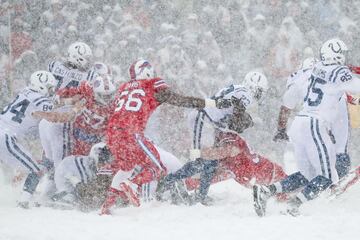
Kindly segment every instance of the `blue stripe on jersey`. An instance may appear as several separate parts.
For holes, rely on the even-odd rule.
[[[92,71],[90,69],[89,73],[88,71],[87,80],[89,80],[90,75]]]
[[[196,117],[194,125],[194,129],[193,134],[194,134],[193,139],[193,148],[198,149],[200,149],[201,136],[200,129],[199,131],[200,125],[204,124],[203,123],[203,115],[204,115],[203,111],[199,111]],[[201,118],[202,120],[199,119]]]
[[[318,142],[315,136],[314,127],[314,120],[311,116],[310,120],[311,122],[311,131],[312,137],[317,149],[319,157],[321,168],[321,169],[323,176],[325,176],[325,172],[324,165],[322,157],[322,153]]]
[[[23,164],[26,168],[30,170],[30,172],[34,173],[35,172],[34,169],[33,169],[19,156],[10,148],[9,137],[6,133],[5,136],[6,145],[8,152],[12,155]]]
[[[78,161],[79,160],[78,157],[75,157],[75,164],[77,168],[79,173],[80,173],[81,181],[82,182],[84,183],[84,176],[82,170]]]
[[[93,79],[95,72],[93,69],[90,79],[88,79],[89,81],[93,80]]]
[[[90,180],[90,178],[87,172],[83,162],[83,158],[80,158],[80,162],[81,166],[82,167],[87,179],[87,182],[91,181]]]
[[[33,101],[36,105],[37,101],[38,101],[46,99],[49,100],[49,98],[45,96],[40,96],[42,97],[39,97],[33,100]]]
[[[328,177],[331,181],[331,170],[330,165],[329,156],[326,145],[321,136],[319,128],[319,120],[316,120],[316,131],[318,135],[321,145],[323,148],[324,153],[326,158],[326,162],[328,173]]]
[[[40,171],[40,169],[36,163],[27,155],[20,149],[16,143],[16,141],[12,136],[11,139],[14,149],[15,150],[27,160],[29,161],[27,162],[30,162],[37,171]]]
[[[339,72],[347,67],[344,66],[340,66],[336,68],[332,71],[330,78],[330,82],[335,82],[335,81],[337,77]]]
[[[53,62],[50,62],[49,67],[49,72],[52,72],[52,70],[55,64],[55,61],[51,61]]]
[[[44,99],[40,101],[35,104],[37,106],[38,106],[43,103],[45,102],[52,103],[52,101],[48,99]]]

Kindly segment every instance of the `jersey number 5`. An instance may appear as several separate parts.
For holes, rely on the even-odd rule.
[[[327,82],[326,81],[320,78],[316,78],[313,76],[311,76],[310,79],[311,82],[308,88],[308,90],[305,98],[304,99],[305,103],[306,101],[309,106],[318,106],[321,102],[324,94],[322,90],[317,86],[316,85],[318,84],[323,85]],[[315,95],[313,99],[310,95],[312,95],[310,94]]]
[[[120,111],[123,107],[124,106],[127,111],[131,111],[135,112],[139,111],[142,105],[142,100],[138,97],[142,96],[144,97],[145,96],[145,92],[141,89],[133,89],[135,90],[128,91],[124,91],[120,94],[115,111]]]

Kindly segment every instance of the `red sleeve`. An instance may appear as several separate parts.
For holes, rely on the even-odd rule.
[[[87,94],[91,93],[91,87],[86,82],[82,82],[79,87],[75,87],[60,89],[62,90],[57,91],[57,95],[58,95],[63,98],[68,98],[72,97],[76,95],[89,95]]]
[[[346,94],[347,98],[347,102],[350,104],[355,105],[355,103],[354,103],[356,99],[352,96],[348,94]]]
[[[360,66],[351,66],[353,65],[349,66],[350,69],[353,73],[360,74]]]
[[[166,81],[160,78],[156,78],[158,79],[155,79],[154,83],[154,87],[155,91],[156,92],[169,88],[168,84],[165,82]]]

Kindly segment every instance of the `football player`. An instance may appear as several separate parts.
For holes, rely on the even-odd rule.
[[[109,119],[107,134],[107,143],[115,159],[113,165],[115,173],[107,199],[102,207],[101,214],[110,214],[110,209],[114,204],[117,198],[126,196],[134,206],[139,206],[140,204],[137,191],[138,187],[149,182],[158,180],[162,175],[166,174],[167,170],[162,161],[162,157],[165,153],[158,150],[151,141],[144,136],[144,132],[149,118],[156,108],[163,103],[166,103],[181,107],[196,108],[201,109],[207,107],[220,108],[230,106],[230,102],[221,98],[211,99],[203,99],[192,97],[186,97],[178,94],[172,91],[164,80],[156,76],[154,69],[150,63],[146,60],[141,59],[134,62],[129,69],[130,81],[122,84],[120,86],[115,99],[115,107],[114,112]]]
[[[62,160],[56,169],[54,178],[57,190],[57,192],[51,199],[56,203],[69,204],[72,206],[77,206],[84,210],[90,208],[94,208],[94,204],[98,208],[104,199],[105,194],[110,184],[111,178],[111,172],[107,171],[107,166],[111,163],[112,159],[110,152],[105,143],[101,142],[92,146],[89,155],[71,155]],[[104,175],[107,180],[104,182]]]
[[[50,72],[44,71],[36,71],[31,75],[29,86],[20,91],[13,101],[6,106],[1,113],[0,118],[1,127],[0,132],[1,145],[0,158],[5,164],[15,168],[20,168],[27,172],[28,174],[25,181],[22,194],[18,204],[20,207],[27,208],[29,207],[29,203],[42,175],[45,170],[44,166],[40,165],[26,149],[18,143],[17,139],[19,139],[30,133],[34,133],[38,131],[39,120],[33,115],[40,112],[51,112],[53,108],[53,105],[50,97],[54,92],[56,85],[56,81],[54,77]]]
[[[261,216],[265,215],[266,205],[267,200],[272,196],[278,193],[288,193],[303,189],[296,196],[289,201],[289,206],[288,213],[295,216],[299,214],[299,208],[302,204],[315,198],[323,191],[333,184],[337,184],[339,177],[336,168],[336,147],[335,143],[336,139],[329,131],[332,127],[338,112],[341,107],[341,99],[346,92],[352,93],[356,93],[360,91],[360,80],[353,76],[349,68],[345,66],[346,53],[348,49],[344,42],[338,39],[332,39],[325,42],[320,49],[320,55],[321,61],[315,65],[311,72],[310,80],[304,100],[304,108],[295,118],[289,135],[294,145],[296,158],[299,171],[291,175],[279,182],[266,186],[254,185],[254,206],[257,214]]]
[[[92,52],[89,46],[82,42],[75,42],[69,46],[67,53],[67,57],[65,61],[54,61],[49,64],[49,71],[53,74],[57,81],[56,91],[61,90],[65,88],[78,87],[82,81],[91,81],[95,74],[95,71],[89,71],[92,64]],[[55,167],[63,159],[71,153],[71,122],[63,123],[52,123],[43,119],[40,124],[40,137],[46,158],[54,162]],[[67,107],[66,106],[59,108],[63,111],[66,111]]]
[[[72,155],[85,155],[89,154],[92,145],[101,142],[104,137],[108,118],[110,114],[111,102],[113,95],[116,90],[113,82],[111,70],[103,63],[98,62],[94,64],[94,66],[97,75],[92,82],[83,81],[78,87],[65,88],[57,92],[58,96],[65,99],[74,97],[74,102],[85,100],[84,107],[80,114],[75,119],[73,126],[73,142]]]
[[[198,112],[194,120],[194,129],[193,148],[190,152],[190,157],[194,160],[187,163],[180,169],[174,173],[166,176],[159,184],[157,193],[157,197],[160,201],[164,192],[169,189],[177,188],[176,181],[191,177],[196,174],[200,173],[200,178],[199,182],[194,182],[191,178],[187,180],[188,190],[192,190],[199,185],[199,191],[196,192],[195,197],[191,202],[199,202],[205,205],[210,204],[207,194],[211,182],[216,182],[232,178],[241,184],[248,187],[253,185],[251,182],[254,178],[256,183],[269,183],[280,179],[286,176],[280,166],[257,154],[251,151],[246,142],[240,135],[246,129],[253,125],[252,120],[246,109],[256,102],[260,100],[267,90],[267,79],[262,73],[256,72],[250,72],[245,76],[244,85],[232,85],[219,91],[213,98],[220,97],[232,100],[232,107],[225,109],[214,109],[206,108]],[[214,143],[213,147],[202,147],[202,139],[209,139],[204,128],[206,124],[210,124],[215,130]]]

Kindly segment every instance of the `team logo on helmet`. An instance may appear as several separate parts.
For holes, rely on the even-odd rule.
[[[48,82],[48,75],[46,74],[41,73],[37,74],[38,78],[41,83],[45,83]]]

